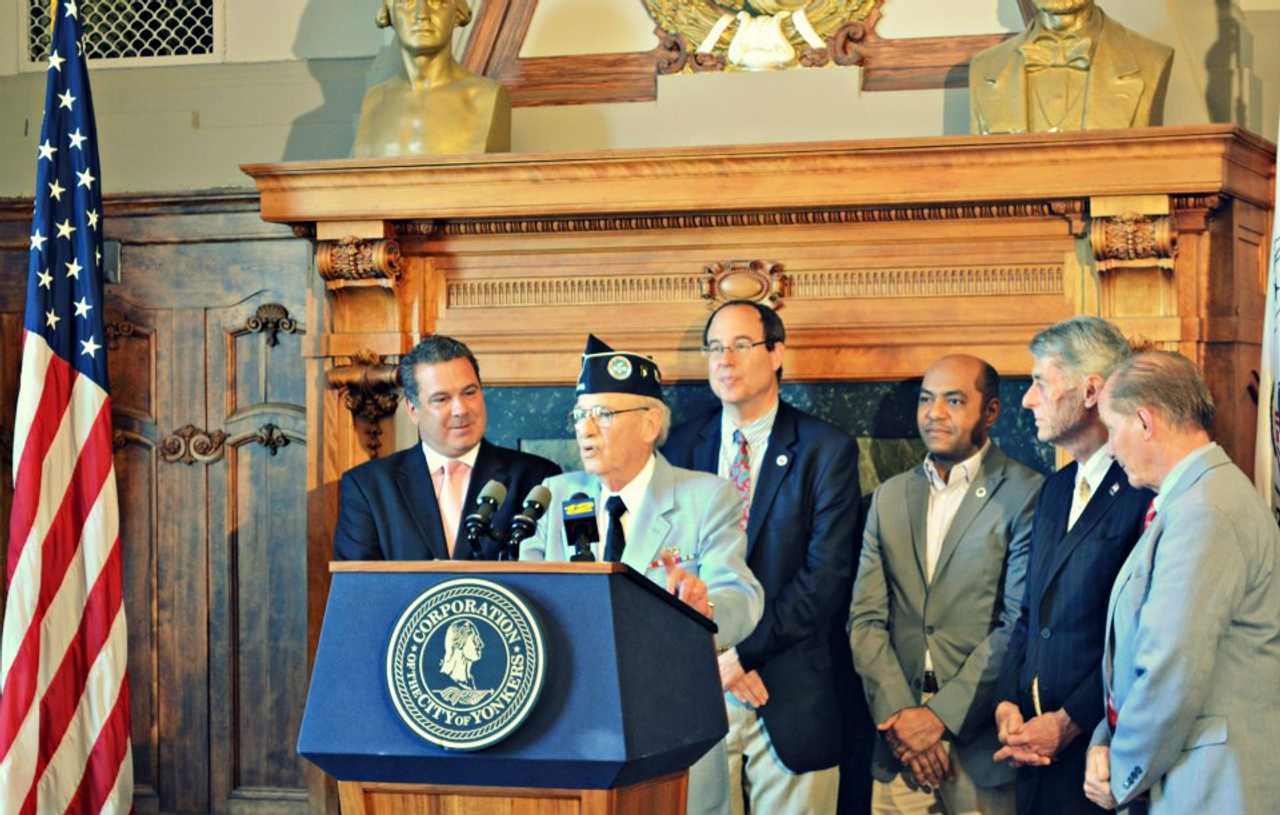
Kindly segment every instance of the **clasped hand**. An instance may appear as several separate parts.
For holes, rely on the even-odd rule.
[[[1047,766],[1064,746],[1078,736],[1081,731],[1064,711],[1060,710],[1042,714],[1025,721],[1017,704],[1003,700],[996,708],[995,716],[998,729],[998,738],[1003,747],[992,755],[994,761],[1009,761],[1014,767],[1027,766]]]
[[[897,758],[913,775],[916,782],[932,789],[938,788],[951,774],[949,754],[942,738],[946,730],[945,725],[928,706],[902,708],[877,726]]]

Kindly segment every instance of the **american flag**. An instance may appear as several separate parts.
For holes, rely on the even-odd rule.
[[[122,572],[103,315],[102,204],[97,139],[76,3],[66,0],[54,4],[55,23],[48,66],[44,117],[38,150],[19,393],[13,446],[15,483],[6,574],[8,591],[0,650],[0,814],[130,812],[133,793]]]

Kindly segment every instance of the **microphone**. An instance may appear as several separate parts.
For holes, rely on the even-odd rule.
[[[543,516],[551,499],[551,492],[544,485],[536,485],[528,494],[522,506],[521,512],[513,517],[509,527],[506,545],[503,550],[502,560],[517,560],[519,556],[519,544],[534,534],[538,520]]]
[[[578,492],[562,503],[563,519],[567,541],[573,545],[575,553],[568,559],[572,562],[595,561],[590,548],[591,544],[599,541],[599,531],[596,518],[595,501],[584,493]]]
[[[508,491],[500,481],[491,480],[486,483],[477,497],[475,510],[462,521],[466,531],[466,538],[471,547],[470,559],[480,559],[482,554],[478,539],[482,535],[491,535],[491,519],[506,497]]]

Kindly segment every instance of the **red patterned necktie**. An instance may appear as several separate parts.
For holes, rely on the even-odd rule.
[[[1155,500],[1152,499],[1144,519],[1143,531],[1145,532],[1153,522],[1156,516]]]
[[[740,526],[744,531],[747,526],[749,513],[751,482],[751,476],[749,448],[745,435],[739,430],[735,430],[733,434],[733,440],[737,447],[737,453],[731,465],[729,472],[729,479],[738,491],[743,503],[743,508]]]

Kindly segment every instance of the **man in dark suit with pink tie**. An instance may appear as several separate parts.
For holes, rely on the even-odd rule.
[[[382,459],[374,459],[345,472],[341,482],[340,513],[334,537],[335,560],[402,560],[467,559],[473,556],[461,523],[490,479],[502,483],[508,492],[491,520],[493,528],[504,532],[530,489],[562,470],[548,459],[494,445],[483,439],[488,422],[477,360],[464,343],[438,334],[422,340],[400,360],[400,374],[408,415],[417,428],[421,443]],[[491,542],[477,554],[486,560],[497,556]]]

